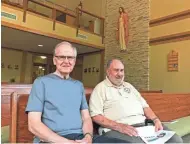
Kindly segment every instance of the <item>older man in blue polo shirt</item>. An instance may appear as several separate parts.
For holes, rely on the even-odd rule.
[[[89,114],[87,102],[86,103],[84,88],[82,83],[69,77],[69,75],[72,71],[74,67],[76,60],[77,53],[76,49],[70,43],[66,42],[62,42],[55,47],[53,61],[56,66],[56,70],[55,72],[42,77],[37,78],[34,83],[31,91],[26,109],[26,111],[28,114],[28,120],[29,130],[36,136],[34,140],[35,143],[41,142],[70,143],[90,143],[94,142],[99,143],[118,143],[125,142],[114,138],[110,138],[102,136],[96,137],[93,138],[93,131],[92,122],[91,118]]]

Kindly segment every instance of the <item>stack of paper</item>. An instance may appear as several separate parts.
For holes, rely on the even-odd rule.
[[[157,132],[155,132],[155,127],[153,126],[143,126],[145,127],[140,127],[136,128],[137,130],[139,135],[145,143],[150,144],[163,144],[169,140],[175,133],[176,132],[171,131],[161,130]]]

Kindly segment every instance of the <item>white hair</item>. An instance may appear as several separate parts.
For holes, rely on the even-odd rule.
[[[64,41],[56,45],[53,51],[53,55],[55,55],[55,52],[57,48],[63,45],[66,46],[66,45],[71,47],[72,49],[73,47],[75,57],[77,57],[77,51],[76,47],[74,47],[71,43]]]

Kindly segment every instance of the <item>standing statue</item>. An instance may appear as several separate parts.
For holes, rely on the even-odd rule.
[[[129,34],[128,29],[128,15],[125,11],[123,7],[119,7],[119,11],[120,15],[118,19],[117,32],[117,39],[119,42],[121,51],[126,51],[126,49],[128,42],[128,38]]]

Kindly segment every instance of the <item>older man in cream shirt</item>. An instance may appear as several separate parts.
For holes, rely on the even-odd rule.
[[[107,74],[106,79],[97,85],[93,91],[92,96],[91,94],[89,105],[90,109],[90,113],[93,120],[95,122],[101,126],[99,129],[99,133],[110,137],[119,138],[127,141],[133,143],[143,143],[143,140],[139,137],[137,132],[136,127],[145,126],[145,118],[151,119],[154,123],[155,127],[155,131],[161,130],[163,129],[168,130],[168,128],[163,125],[159,119],[151,109],[147,103],[137,90],[129,83],[124,81],[124,65],[122,61],[118,59],[113,59],[108,62],[107,67]],[[183,143],[182,139],[176,134],[167,142],[170,143]]]

